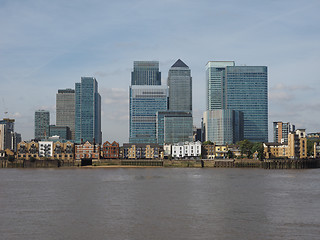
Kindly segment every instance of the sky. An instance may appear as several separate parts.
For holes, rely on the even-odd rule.
[[[226,0],[222,1],[210,0],[123,0],[119,1],[101,0],[0,0],[0,119],[7,117],[16,119],[15,130],[22,134],[22,140],[29,140],[34,137],[34,112],[39,109],[45,109],[50,111],[51,124],[55,124],[55,106],[57,89],[74,88],[83,76],[91,76],[97,79],[102,100],[102,123],[103,141],[128,142],[129,129],[129,88],[133,61],[159,61],[162,78],[162,84],[166,84],[169,69],[179,58],[190,67],[193,80],[193,105],[194,125],[200,127],[201,117],[206,108],[206,91],[205,66],[208,61],[233,60],[238,65],[268,66],[269,122],[269,141],[272,141],[272,121],[290,122],[298,128],[306,128],[307,133],[320,131],[320,99],[316,94],[320,92],[318,71],[320,60],[320,0],[302,0]]]

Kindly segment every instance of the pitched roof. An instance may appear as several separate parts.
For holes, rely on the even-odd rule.
[[[188,67],[182,60],[178,59],[171,67],[184,67],[188,68]]]

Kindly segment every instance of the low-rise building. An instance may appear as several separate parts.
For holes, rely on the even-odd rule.
[[[264,155],[266,159],[279,158],[288,158],[289,156],[289,148],[287,144],[285,143],[273,142],[271,143],[263,143],[264,149]]]
[[[177,143],[172,145],[172,158],[199,158],[201,155],[201,142],[199,141],[195,142],[191,142]]]
[[[314,158],[320,158],[320,142],[314,142]]]
[[[215,159],[215,145],[216,147],[215,143],[204,143],[201,148],[202,154],[202,158],[205,159]]]
[[[142,143],[138,144],[134,144],[127,143],[123,144],[123,158],[126,159],[160,159],[162,155],[162,148],[157,144],[144,144]]]
[[[17,149],[17,159],[31,160],[32,159],[40,159],[39,156],[39,143],[34,141],[28,142],[23,141],[19,143]]]
[[[88,141],[87,141],[83,144],[81,144],[75,145],[75,160],[87,159],[98,160],[100,159],[100,145],[98,144],[92,144]]]
[[[120,148],[119,147],[119,143],[118,143],[114,141],[113,140],[113,144],[107,141],[103,144],[102,150],[102,154],[103,158],[108,159],[115,159],[119,158],[119,152]]]

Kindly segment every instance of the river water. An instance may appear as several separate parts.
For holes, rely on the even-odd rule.
[[[104,168],[102,169],[0,169],[0,239],[99,239],[118,240],[135,239],[139,240],[168,239],[215,239],[219,240],[248,239],[260,240],[265,239],[300,239],[320,239],[320,169],[302,170],[226,169],[146,168]]]

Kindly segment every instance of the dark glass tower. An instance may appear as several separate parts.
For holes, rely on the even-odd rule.
[[[78,144],[82,141],[88,141],[92,143],[94,141],[99,144],[103,143],[102,142],[101,123],[101,97],[98,91],[98,84],[95,78],[89,77],[81,77],[81,82],[75,84],[75,132],[75,139]]]
[[[35,139],[39,140],[49,137],[49,133],[50,117],[50,112],[45,110],[39,110],[35,112]]]
[[[192,111],[192,83],[191,72],[188,66],[182,61],[179,58],[172,66],[169,70],[167,84],[169,88],[169,110],[174,111]]]
[[[131,74],[131,85],[161,85],[161,74],[159,71],[159,62],[157,61],[134,61],[134,68],[132,73]]]

